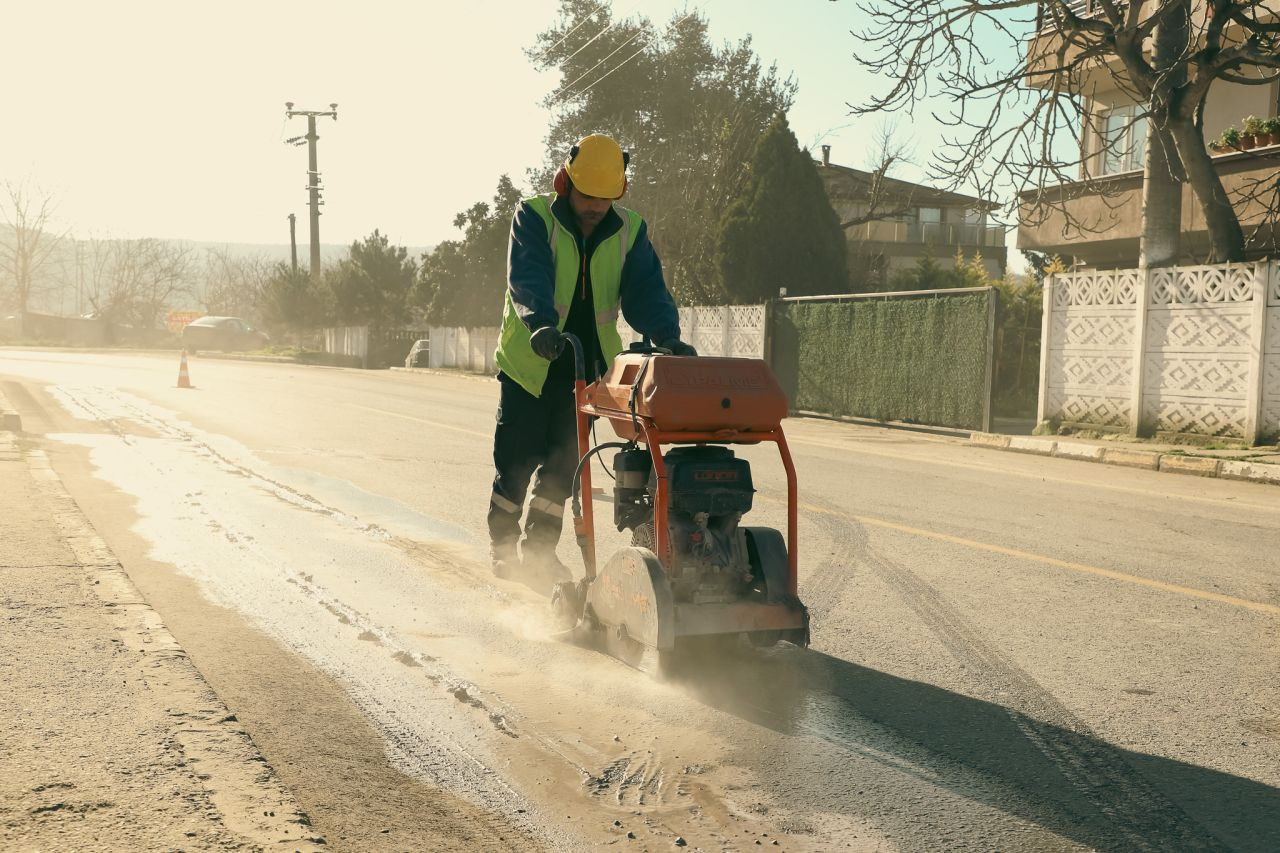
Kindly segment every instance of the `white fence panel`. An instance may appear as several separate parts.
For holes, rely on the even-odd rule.
[[[1047,360],[1043,405],[1060,421],[1118,428],[1129,426],[1131,417],[1130,390],[1134,373],[1135,317],[1139,289],[1135,271],[1089,272],[1056,275],[1046,293],[1046,340],[1042,342]]]
[[[325,353],[358,357],[362,359],[366,358],[368,353],[369,331],[367,326],[346,327],[334,327],[324,329]]]
[[[1266,311],[1266,328],[1262,364],[1260,368],[1261,399],[1260,432],[1264,437],[1280,437],[1280,262],[1271,267],[1271,279]]]
[[[679,309],[682,339],[695,347],[700,355],[763,358],[765,353],[767,313],[766,305],[739,306],[685,307]],[[641,335],[619,318],[618,329],[624,345],[641,340]]]
[[[688,307],[679,309],[683,339],[695,346],[701,355],[763,358],[765,354],[767,310],[765,305],[750,306]],[[476,372],[497,372],[494,356],[500,333],[497,327],[468,328],[453,327],[430,327],[430,363],[432,367],[461,369]],[[617,326],[624,346],[642,339],[640,335],[619,318]]]
[[[1055,275],[1046,287],[1040,420],[1138,431],[1189,433],[1254,440],[1280,429],[1280,264],[1261,263],[1133,270],[1073,272]]]
[[[445,367],[445,336],[446,330],[442,327],[430,327],[428,331],[429,339],[429,365],[432,367]]]
[[[495,327],[465,328],[461,327],[431,327],[429,331],[431,346],[430,367],[466,370],[473,372],[497,372],[493,355],[499,335],[499,329]]]

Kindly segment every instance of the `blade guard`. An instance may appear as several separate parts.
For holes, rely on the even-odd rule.
[[[651,550],[627,546],[614,554],[599,572],[587,590],[587,607],[598,622],[608,630],[621,628],[629,639],[660,651],[671,651],[675,645],[675,614],[674,601],[667,577],[656,555]]]

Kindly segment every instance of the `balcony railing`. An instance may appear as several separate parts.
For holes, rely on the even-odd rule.
[[[1065,4],[1072,13],[1079,17],[1085,18],[1102,14],[1103,9],[1101,3],[1096,0],[1066,0]],[[1040,3],[1037,12],[1037,30],[1041,31],[1053,23],[1053,18],[1047,11],[1044,3]],[[1117,2],[1117,7],[1121,9],[1125,8],[1127,2]]]
[[[862,224],[848,229],[850,239],[873,242],[903,243],[942,246],[1005,246],[1005,228],[1001,226],[989,226],[959,223],[917,223],[877,221]]]

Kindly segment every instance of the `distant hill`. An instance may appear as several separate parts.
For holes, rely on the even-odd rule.
[[[87,249],[88,240],[78,240],[72,235],[68,235],[38,273],[28,309],[32,311],[71,316],[87,310],[87,302],[78,284],[79,273],[83,274],[84,257],[77,257],[77,246]],[[264,244],[168,239],[161,241],[189,248],[196,257],[191,269],[191,292],[175,295],[173,307],[182,309],[195,308],[194,287],[203,269],[203,255],[210,251],[225,251],[236,257],[263,258],[270,262],[289,262],[290,246],[282,243]],[[321,244],[321,260],[325,264],[348,258],[349,244]],[[11,284],[5,271],[0,268],[0,311],[12,310]],[[305,242],[298,244],[298,259],[300,267],[305,270],[309,263],[309,248]],[[0,244],[12,244],[15,232],[0,222]],[[408,255],[416,261],[431,246],[407,246]]]
[[[236,256],[246,256],[263,257],[273,260],[288,261],[290,257],[290,248],[288,244],[264,244],[182,240],[173,240],[175,242],[201,250],[209,250],[224,249]],[[320,245],[322,262],[328,262],[347,258],[349,251],[349,244],[325,244]],[[309,257],[309,246],[305,241],[299,243],[297,251],[300,266],[307,266]],[[433,246],[406,246],[409,257],[417,260],[424,252],[432,250]]]

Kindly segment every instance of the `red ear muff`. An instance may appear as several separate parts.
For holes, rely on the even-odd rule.
[[[553,190],[559,198],[567,195],[569,191],[570,181],[566,168],[562,166],[556,173],[553,180]]]

